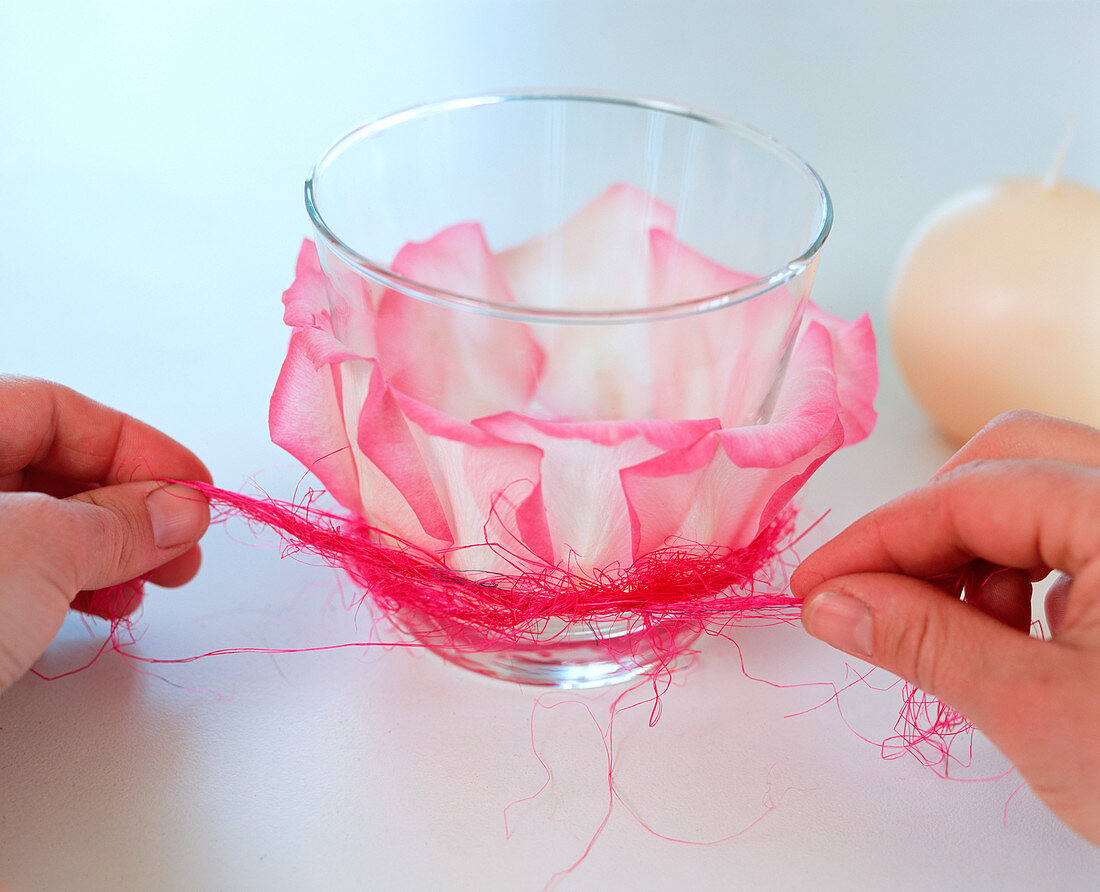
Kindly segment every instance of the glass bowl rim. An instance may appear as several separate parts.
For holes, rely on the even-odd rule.
[[[315,230],[329,248],[348,265],[374,281],[418,299],[445,306],[527,322],[609,324],[674,318],[707,312],[751,299],[793,280],[813,264],[832,228],[833,210],[831,197],[819,175],[804,159],[780,141],[751,125],[686,105],[643,96],[587,90],[524,90],[496,92],[452,98],[420,104],[365,121],[340,137],[325,150],[309,171],[305,184],[305,204]],[[327,166],[352,145],[402,123],[448,112],[491,105],[525,101],[583,102],[614,105],[682,117],[724,130],[755,144],[783,160],[801,172],[817,190],[820,203],[820,222],[815,236],[802,253],[775,270],[737,288],[672,303],[621,310],[552,310],[495,302],[431,286],[396,274],[387,264],[368,258],[343,241],[327,224],[317,204],[317,182]]]

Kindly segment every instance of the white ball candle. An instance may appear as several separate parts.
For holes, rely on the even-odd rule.
[[[892,291],[889,328],[901,370],[915,397],[945,435],[958,443],[968,439],[995,415],[1013,408],[1028,408],[1100,426],[1100,192],[1068,180],[1050,183],[1037,178],[1012,179],[953,198],[937,209],[919,229],[901,262]]]

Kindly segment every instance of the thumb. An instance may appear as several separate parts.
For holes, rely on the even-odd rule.
[[[81,590],[103,588],[140,576],[188,551],[210,523],[206,499],[187,487],[147,481],[104,487],[62,500],[38,493],[0,493],[0,691],[29,668],[57,633],[75,595]]]
[[[82,493],[62,501],[60,507],[67,517],[70,553],[79,556],[80,565],[73,568],[79,590],[105,588],[145,574],[184,553],[198,541],[209,525],[209,509],[207,499],[194,490],[178,484],[166,485],[151,480],[99,488]]]
[[[1029,638],[930,583],[918,579],[887,573],[863,573],[836,577],[808,594],[802,608],[802,622],[809,633],[829,644],[884,668],[958,709],[977,724],[982,724],[1018,692],[1018,679],[1026,676],[1036,653]]]

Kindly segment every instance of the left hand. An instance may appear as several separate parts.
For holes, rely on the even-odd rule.
[[[160,585],[178,586],[193,578],[201,560],[197,542],[209,524],[209,508],[204,498],[189,488],[159,484],[158,478],[211,481],[208,470],[190,451],[153,428],[58,385],[38,380],[0,376],[0,692],[21,676],[45,650],[58,631],[70,607],[113,617],[129,614],[139,603],[135,588],[126,602],[110,604],[92,596],[98,590],[142,576]]]

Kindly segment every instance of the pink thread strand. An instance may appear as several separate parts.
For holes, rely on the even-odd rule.
[[[304,552],[347,572],[384,614],[398,624],[414,623],[422,643],[366,641],[299,649],[231,648],[171,660],[126,653],[126,657],[150,663],[186,663],[207,657],[240,653],[295,653],[368,646],[439,647],[484,652],[555,640],[550,624],[588,623],[598,640],[607,624],[619,623],[615,634],[642,632],[657,658],[644,680],[654,685],[650,725],[659,719],[662,690],[667,690],[674,662],[695,652],[681,642],[693,636],[669,634],[669,628],[686,628],[731,640],[730,631],[739,627],[798,620],[802,599],[769,586],[772,567],[806,532],[794,539],[794,511],[789,509],[769,525],[747,547],[737,550],[694,543],[672,544],[648,554],[629,567],[612,567],[586,575],[564,567],[537,565],[529,558],[508,554],[516,573],[465,575],[448,567],[441,557],[364,522],[315,508],[317,493],[311,491],[298,503],[247,496],[198,481],[166,480],[192,488],[210,501],[217,522],[237,516],[276,531],[284,541],[283,556]],[[971,741],[973,726],[959,712],[908,685],[902,685],[902,709],[893,736],[880,744],[885,759],[907,752],[946,777],[949,763],[966,764],[951,752],[962,741]],[[113,618],[111,636],[87,664],[52,677],[59,678],[81,671],[107,650],[122,650],[118,635],[128,625],[125,616],[144,583],[139,579],[86,595],[96,614]],[[838,700],[843,688],[834,687],[834,694],[816,708]],[[844,688],[866,681],[862,675]],[[434,631],[424,634],[425,619]]]

